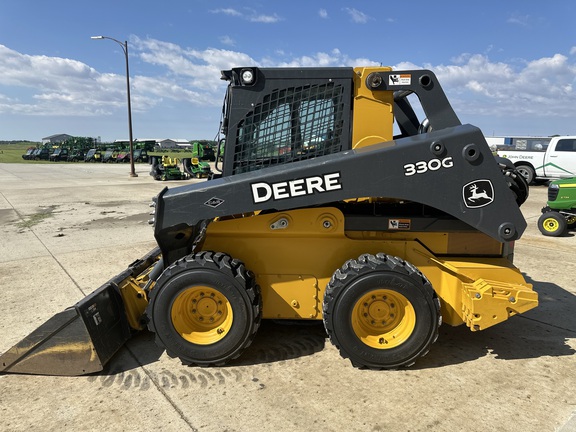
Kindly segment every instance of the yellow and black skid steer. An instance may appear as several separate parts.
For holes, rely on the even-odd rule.
[[[163,190],[153,201],[156,248],[74,306],[58,314],[0,357],[0,372],[75,375],[97,372],[136,330],[149,329],[167,353],[188,365],[221,366],[237,358],[253,341],[262,319],[289,320],[322,320],[331,342],[358,368],[385,369],[408,367],[429,351],[442,324],[468,326],[471,331],[483,330],[538,306],[538,295],[513,264],[514,243],[527,227],[519,207],[528,197],[528,184],[509,161],[494,158],[479,128],[460,123],[433,72],[426,70],[395,71],[385,67],[329,68],[273,68],[241,67],[221,72],[228,84],[220,127],[225,143],[224,156],[217,155],[216,174],[206,181]]]

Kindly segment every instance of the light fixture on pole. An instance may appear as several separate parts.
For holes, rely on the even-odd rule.
[[[130,165],[130,176],[133,177],[139,177],[135,172],[134,160],[133,139],[132,127],[131,104],[130,88],[129,73],[128,50],[128,45],[127,41],[123,42],[113,38],[105,36],[92,36],[91,39],[108,39],[114,41],[122,47],[125,56],[126,70],[127,97],[128,111],[129,139]]]

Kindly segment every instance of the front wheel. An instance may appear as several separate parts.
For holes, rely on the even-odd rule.
[[[219,366],[238,357],[251,343],[260,324],[262,305],[262,299],[252,273],[247,270],[242,263],[223,253],[202,252],[183,258],[166,269],[158,279],[150,297],[150,302],[146,311],[149,321],[148,328],[156,334],[156,343],[165,349],[169,356],[179,358],[184,365]]]
[[[344,358],[348,358],[356,368],[387,369],[410,366],[420,357],[428,352],[432,343],[437,339],[439,326],[441,322],[440,303],[429,282],[422,273],[410,264],[398,258],[382,254],[373,255],[365,254],[354,260],[350,260],[340,269],[335,272],[327,287],[323,304],[324,324],[331,341],[337,347]]]
[[[552,211],[548,211],[541,215],[538,221],[538,227],[541,233],[546,236],[557,237],[564,235],[567,230],[567,223],[566,219],[562,215],[557,212]]]

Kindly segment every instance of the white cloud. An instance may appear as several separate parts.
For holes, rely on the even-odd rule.
[[[220,71],[241,64],[250,64],[259,65],[256,61],[244,53],[229,50],[210,48],[203,50],[185,49],[177,45],[153,39],[132,38],[132,43],[139,52],[139,57],[144,62],[163,67],[169,72],[171,79],[196,88],[208,91],[216,91],[222,88],[222,83],[220,79]]]
[[[221,8],[212,10],[209,12],[216,14],[222,14],[241,18],[251,22],[270,24],[271,23],[276,23],[282,19],[276,14],[263,14],[259,13],[254,10],[246,8],[247,12],[241,12],[235,9],[231,8]]]
[[[280,19],[276,14],[270,15],[264,15],[260,14],[258,15],[253,15],[248,17],[248,20],[252,22],[265,23],[275,23],[281,20]]]
[[[363,24],[367,23],[372,18],[370,17],[366,14],[354,8],[344,8],[344,12],[345,10],[349,15],[354,23]]]
[[[576,94],[573,90],[573,86],[576,81],[576,65],[569,62],[566,56],[559,54],[524,63],[523,67],[516,69],[510,65],[500,62],[491,62],[488,57],[476,53],[476,55],[463,55],[451,65],[423,65],[435,72],[447,93],[455,97],[462,112],[469,114],[486,114],[515,117],[524,116],[532,116],[539,118],[554,116],[565,117],[574,117],[576,113]]]
[[[328,17],[328,13],[326,9],[320,9],[318,12],[319,16],[324,19],[327,19]]]
[[[531,19],[532,18],[528,15],[523,15],[515,14],[508,18],[507,22],[511,24],[518,25],[525,27],[529,26]]]
[[[87,65],[78,61],[59,57],[35,56],[21,54],[0,44],[0,85],[19,90],[20,97],[8,105],[0,104],[0,112],[6,113],[23,112],[33,115],[89,115],[91,108],[99,101],[86,97],[96,95],[101,85],[98,73]]]
[[[0,44],[0,85],[18,93],[19,97],[15,98],[6,93],[0,96],[0,113],[23,113],[41,116],[86,116],[110,114],[117,109],[126,109],[126,77],[121,74],[101,73],[79,61],[57,57],[23,55]],[[133,112],[146,112],[164,101],[172,100],[190,105],[211,106],[219,105],[225,84],[220,79],[220,70],[229,68],[238,64],[258,64],[245,54],[227,50],[211,49],[201,50],[187,50],[173,44],[151,39],[143,40],[134,37],[131,41],[131,55],[139,56],[142,61],[161,67],[165,73],[158,76],[131,75],[131,99]]]
[[[230,36],[226,35],[219,37],[219,41],[224,45],[229,46],[235,46],[236,44],[234,40]]]
[[[530,61],[514,62],[493,61],[487,55],[465,53],[444,64],[418,64],[403,62],[393,65],[396,70],[429,68],[437,75],[455,110],[462,120],[479,116],[494,118],[522,119],[528,123],[543,122],[552,118],[576,118],[576,63],[570,55],[556,54]],[[131,76],[132,92],[132,107],[135,113],[145,114],[166,106],[177,107],[178,111],[197,109],[207,116],[217,117],[226,85],[220,78],[220,71],[241,65],[252,65],[264,67],[298,67],[377,66],[381,62],[368,58],[354,57],[337,49],[313,52],[297,56],[277,49],[270,57],[254,58],[246,53],[231,49],[208,48],[204,49],[189,48],[159,40],[131,37],[131,57],[142,62]],[[124,74],[103,73],[80,61],[58,57],[25,55],[0,44],[0,114],[64,117],[112,116],[126,111],[126,83]],[[576,55],[576,46],[569,52]],[[147,72],[149,65],[153,67],[153,72]]]
[[[329,52],[318,52],[310,55],[293,58],[288,60],[280,61],[273,59],[267,59],[263,62],[263,66],[272,67],[337,67],[370,66],[375,66],[380,64],[371,60],[363,58],[354,58],[342,53],[339,49],[334,49]]]
[[[242,13],[232,8],[221,8],[219,9],[212,10],[209,12],[216,14],[223,14],[231,16],[242,16]]]

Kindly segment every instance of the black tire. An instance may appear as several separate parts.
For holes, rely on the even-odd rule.
[[[519,173],[525,178],[528,185],[532,184],[535,178],[535,171],[531,166],[527,165],[520,165],[516,167],[516,168],[518,172]]]
[[[576,216],[567,216],[566,220],[567,224],[567,228],[570,230],[573,230],[576,226]]]
[[[554,237],[558,237],[562,236],[566,233],[567,229],[567,222],[564,216],[554,211],[548,211],[543,213],[538,220],[538,227],[541,233],[546,236]]]
[[[524,175],[510,163],[508,164],[500,163],[500,167],[508,186],[514,195],[517,205],[520,206],[528,199],[529,195],[529,183]]]
[[[244,264],[223,253],[201,252],[183,258],[167,268],[159,277],[152,291],[146,313],[149,320],[148,329],[156,334],[156,344],[166,349],[167,354],[172,357],[178,357],[184,365],[219,366],[238,357],[251,343],[261,322],[262,301],[259,288],[255,283],[253,274],[246,269]]]
[[[429,351],[431,345],[438,338],[438,329],[441,323],[440,302],[426,277],[411,264],[399,258],[380,253],[376,255],[365,254],[354,260],[347,261],[342,268],[335,272],[326,289],[323,306],[323,318],[325,327],[331,341],[339,350],[342,357],[349,358],[354,367],[380,370],[407,367]]]

